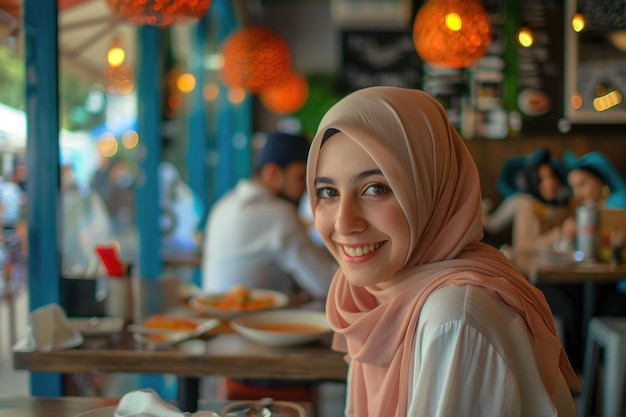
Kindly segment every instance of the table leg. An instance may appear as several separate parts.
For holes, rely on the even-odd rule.
[[[178,391],[177,395],[178,399],[179,407],[182,411],[189,412],[196,412],[198,408],[199,393],[200,379],[197,377],[188,377],[182,376],[178,378]]]
[[[583,346],[586,346],[587,335],[589,322],[595,314],[596,291],[596,287],[594,282],[589,281],[585,281],[583,289],[583,300],[582,323],[583,327],[582,331],[583,339]]]

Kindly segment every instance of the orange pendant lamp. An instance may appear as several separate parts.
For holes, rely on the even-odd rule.
[[[491,19],[482,3],[478,0],[430,0],[420,8],[414,21],[413,38],[416,50],[424,61],[438,67],[455,68],[469,67],[485,54],[492,38]]]
[[[280,114],[290,114],[300,109],[307,102],[309,88],[306,79],[300,74],[293,72],[291,76],[286,80],[278,85],[264,90],[260,94],[260,99],[263,105],[272,112]]]
[[[205,15],[210,5],[212,0],[108,0],[109,5],[113,13],[114,17],[125,20],[138,25],[166,26],[176,23],[188,23],[201,18]]]
[[[220,76],[225,84],[231,88],[240,87],[254,94],[281,83],[290,77],[292,73],[291,62],[291,55],[287,44],[282,37],[270,29],[260,25],[253,25],[236,32],[227,38],[222,46],[221,51],[223,59],[223,66],[220,71]]]

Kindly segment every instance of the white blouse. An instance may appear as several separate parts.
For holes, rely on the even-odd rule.
[[[413,378],[408,407],[408,417],[504,416],[509,417],[549,416],[572,417],[578,416],[571,393],[561,373],[558,374],[556,387],[552,393],[547,392],[542,381],[542,366],[536,345],[523,318],[515,312],[493,298],[490,294],[480,287],[468,285],[443,287],[432,294],[424,305],[417,328]]]

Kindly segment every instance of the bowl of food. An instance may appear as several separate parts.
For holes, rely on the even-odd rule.
[[[230,325],[237,333],[254,342],[269,346],[293,346],[312,342],[331,332],[324,312],[310,310],[288,309],[266,311],[240,317],[231,320]]]
[[[242,314],[272,309],[284,308],[289,303],[289,297],[285,294],[278,291],[263,289],[251,289],[244,286],[238,285],[233,287],[230,291],[223,293],[210,293],[200,294],[194,297],[190,301],[190,306],[198,312],[222,319],[229,319]]]
[[[155,314],[138,324],[128,324],[127,329],[133,333],[133,338],[139,342],[155,348],[172,345],[204,334],[220,325],[220,320],[214,318],[210,319],[171,315]]]

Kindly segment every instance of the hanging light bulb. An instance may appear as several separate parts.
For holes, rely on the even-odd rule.
[[[532,31],[529,27],[525,26],[521,26],[519,30],[518,29],[517,37],[518,43],[522,46],[527,48],[533,45],[534,41],[534,35]]]
[[[168,26],[174,23],[189,23],[194,22],[203,17],[206,13],[211,3],[211,0],[108,0],[109,6],[115,18],[125,20],[138,25]]]
[[[583,14],[579,12],[577,12],[573,17],[571,22],[572,28],[573,28],[575,32],[581,32],[585,27],[585,19]]]
[[[291,62],[291,54],[287,43],[281,35],[269,28],[261,25],[251,25],[231,34],[222,44],[221,51],[223,58],[223,65],[219,73],[223,82],[230,88],[239,87],[255,94],[267,88],[280,84],[290,77],[292,73]]]
[[[416,16],[413,28],[413,37],[415,48],[424,61],[432,65],[449,68],[461,68],[471,66],[486,53],[491,40],[491,19],[481,1],[475,0],[429,0],[421,7]]]
[[[107,54],[107,61],[111,67],[119,67],[124,62],[125,58],[125,52],[121,45],[121,41],[120,41],[119,37],[114,37],[112,41],[111,46]]]

